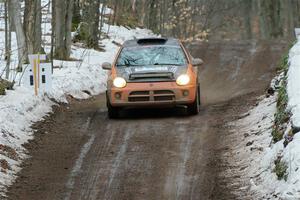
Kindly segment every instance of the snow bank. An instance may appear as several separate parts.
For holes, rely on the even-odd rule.
[[[249,116],[234,123],[237,129],[247,136],[235,150],[238,160],[243,160],[244,164],[248,164],[244,172],[244,181],[248,183],[255,199],[269,199],[292,200],[300,199],[300,132],[297,133],[300,127],[300,40],[290,49],[289,56],[289,69],[287,75],[288,108],[292,114],[291,121],[287,123],[287,127],[284,134],[285,136],[289,135],[293,132],[292,140],[288,144],[284,145],[285,138],[275,144],[272,140],[272,127],[274,123],[274,115],[276,112],[276,104],[277,94],[269,98],[262,100],[259,105],[249,112]],[[280,157],[280,162],[285,164],[286,170],[284,178],[279,181],[275,171],[275,162]],[[247,141],[252,141],[253,145],[243,149]],[[253,151],[253,149],[259,149],[259,151]]]
[[[292,123],[296,128],[300,129],[300,39],[291,49],[289,53],[289,64],[288,79],[287,90],[289,99],[288,104],[289,109],[291,109],[293,115],[292,116]]]
[[[272,140],[272,128],[274,121],[274,115],[276,112],[276,105],[277,93],[275,95],[261,100],[258,105],[248,112],[246,117],[237,121],[232,123],[238,131],[234,131],[239,135],[234,136],[240,138],[233,151],[234,159],[229,162],[238,163],[242,170],[237,172],[241,180],[236,180],[246,185],[253,199],[268,199],[293,200],[300,199],[300,174],[298,170],[300,165],[300,150],[299,145],[300,139],[300,135],[295,137],[293,141],[285,148],[283,144],[284,140],[282,140],[274,144]],[[281,162],[287,163],[287,173],[288,175],[286,179],[278,180],[278,178],[274,171],[275,167],[275,161],[279,155],[281,158]]]
[[[262,199],[266,198],[265,194],[271,194],[277,181],[277,177],[272,171],[274,168],[274,163],[273,161],[276,157],[277,152],[280,151],[279,146],[274,147],[269,146],[272,140],[271,131],[272,133],[272,126],[276,109],[276,95],[267,98],[265,98],[260,101],[258,105],[251,110],[245,115],[246,117],[232,123],[236,130],[235,132],[240,139],[237,146],[233,149],[234,160],[230,162],[238,161],[240,166],[245,166],[243,170],[237,173],[242,173],[241,177],[246,184],[250,189],[253,194],[253,199]]]
[[[22,86],[22,80],[20,85],[16,85],[13,91],[7,91],[7,95],[0,97],[0,196],[5,194],[5,187],[11,184],[15,178],[16,174],[20,169],[20,162],[26,157],[25,150],[22,145],[33,137],[33,131],[30,127],[34,123],[41,120],[46,115],[52,111],[51,107],[56,104],[49,99],[53,98],[59,102],[67,102],[67,96],[70,95],[79,99],[85,99],[104,91],[106,87],[107,72],[103,71],[100,65],[104,62],[112,62],[115,55],[119,47],[112,42],[114,41],[121,43],[129,39],[154,36],[151,31],[143,29],[135,29],[129,30],[123,27],[115,26],[110,26],[109,38],[100,42],[104,45],[105,52],[101,52],[94,50],[81,48],[76,46],[72,46],[72,52],[71,57],[81,61],[66,61],[54,60],[55,69],[53,75],[53,89],[49,94],[36,97],[34,91]],[[0,32],[0,49],[4,49],[4,32]],[[0,62],[0,72],[4,70],[5,62],[0,52],[1,59]],[[12,71],[10,80],[17,76],[17,81],[21,74],[16,74]],[[17,51],[13,51],[13,63],[17,61]],[[13,49],[16,48],[16,40],[13,36],[12,45]],[[44,33],[50,30],[49,26],[45,26]],[[107,32],[108,25],[104,25],[104,32]],[[43,37],[44,40],[49,42],[49,37]],[[49,46],[45,46],[46,51],[50,50]]]
[[[26,143],[30,139],[32,139],[32,131],[30,127],[34,122],[41,120],[43,116],[44,116],[51,111],[51,106],[55,104],[43,95],[37,98],[34,98],[34,93],[26,88],[16,87],[14,91],[7,91],[7,95],[3,96],[0,96],[0,158],[3,162],[8,161],[8,167],[1,166],[0,179],[0,191],[3,192],[5,188],[4,187],[5,185],[9,185],[14,178],[15,178],[15,174],[19,171],[19,165],[22,159],[25,158],[24,151],[22,144]]]

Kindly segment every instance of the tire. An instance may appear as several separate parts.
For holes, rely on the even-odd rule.
[[[188,115],[197,115],[199,113],[200,109],[200,94],[199,87],[196,92],[196,97],[194,102],[188,105],[187,106],[187,111]]]
[[[120,108],[114,107],[110,104],[108,96],[106,96],[107,105],[108,113],[108,117],[111,119],[115,119],[119,118],[119,116]]]
[[[200,89],[200,85],[198,85],[198,98],[199,110],[200,112],[200,107],[202,103],[201,100],[201,94]]]

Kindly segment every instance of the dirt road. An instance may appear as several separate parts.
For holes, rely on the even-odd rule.
[[[214,43],[196,43],[188,45],[194,56],[202,57],[205,61],[205,65],[200,69],[203,107],[199,115],[192,117],[185,116],[184,109],[131,110],[123,113],[123,118],[119,120],[108,120],[106,111],[104,94],[86,101],[78,101],[72,100],[71,104],[56,108],[56,112],[44,121],[36,124],[36,138],[26,146],[31,156],[25,163],[19,177],[14,185],[8,190],[8,199],[53,200],[59,199],[72,200],[82,199],[133,200],[161,200],[240,199],[241,195],[237,195],[237,191],[243,195],[243,199],[252,199],[247,194],[247,187],[240,188],[232,183],[232,179],[228,180],[218,174],[231,165],[225,164],[220,155],[220,151],[227,151],[229,146],[235,144],[224,144],[223,139],[229,132],[226,123],[231,121],[247,110],[255,103],[256,97],[263,93],[274,74],[276,65],[286,44],[282,43],[252,42],[216,42]]]

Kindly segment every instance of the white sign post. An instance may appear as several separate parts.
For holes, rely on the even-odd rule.
[[[34,54],[35,55],[30,55],[28,56],[31,67],[28,67],[25,72],[25,85],[29,87],[34,88],[35,95],[37,95],[42,92],[48,92],[51,90],[52,86],[52,78],[51,67],[51,63],[41,63],[41,61],[45,61],[46,59],[46,55]]]

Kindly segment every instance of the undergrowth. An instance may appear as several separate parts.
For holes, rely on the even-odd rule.
[[[289,110],[287,110],[288,99],[287,88],[287,79],[288,63],[288,53],[286,53],[282,58],[279,66],[278,69],[280,72],[284,72],[284,77],[281,81],[281,82],[280,86],[278,90],[278,94],[277,105],[276,104],[277,110],[275,116],[274,124],[272,132],[273,140],[275,143],[283,139],[284,133],[286,129],[286,125],[288,122],[290,118],[291,114]]]
[[[0,95],[5,95],[5,90],[6,90],[4,86],[0,83]]]
[[[278,180],[280,180],[284,179],[286,182],[288,175],[287,171],[288,167],[287,165],[283,160],[282,162],[281,157],[279,157],[273,162],[275,163],[274,174],[275,172],[278,178]]]
[[[13,83],[6,80],[0,78],[0,95],[4,95],[6,94],[6,90],[12,90],[13,88]]]
[[[285,135],[286,130],[287,132],[288,125],[290,121],[291,115],[291,111],[287,109],[288,104],[287,81],[287,75],[289,67],[289,51],[287,51],[283,56],[277,69],[280,74],[283,74],[283,78],[281,79],[279,85],[279,89],[277,86],[278,97],[276,107],[277,108],[276,112],[274,116],[274,123],[272,131],[273,142],[276,143],[284,138],[285,139],[283,143],[284,147],[286,147],[291,140],[292,142],[293,134],[292,130],[291,130]],[[287,171],[288,167],[287,163],[283,161],[282,160],[280,156],[279,155],[275,161],[274,160],[275,167],[273,171],[277,176],[279,181],[280,180],[287,180],[288,175]],[[292,43],[290,47],[291,47],[295,44],[293,43]]]

